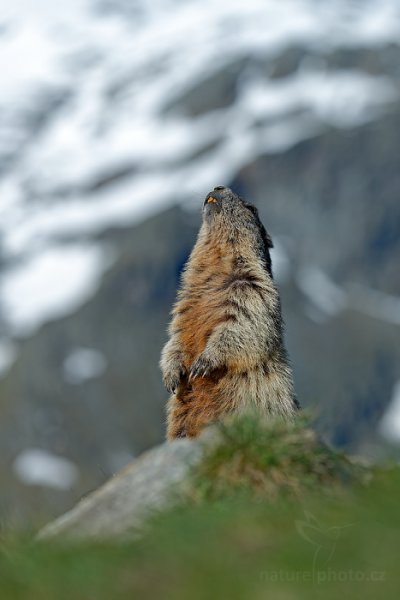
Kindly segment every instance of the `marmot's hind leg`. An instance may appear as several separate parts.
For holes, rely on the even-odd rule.
[[[178,438],[188,437],[188,434],[186,425],[189,409],[190,411],[189,405],[177,399],[176,396],[172,396],[169,401],[167,415],[167,439],[172,440]]]
[[[180,400],[176,396],[172,396],[169,401],[167,415],[167,439],[172,440],[177,438],[192,437],[198,436],[202,429],[216,420],[219,416],[215,409],[215,403],[211,401],[196,402],[195,398],[187,401]]]

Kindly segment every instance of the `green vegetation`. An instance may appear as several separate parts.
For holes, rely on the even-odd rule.
[[[299,497],[307,490],[332,491],[348,481],[364,481],[369,475],[366,469],[349,461],[344,453],[336,451],[320,442],[316,433],[307,426],[307,417],[300,418],[291,424],[279,419],[263,422],[256,415],[246,414],[239,419],[234,418],[220,425],[221,440],[217,447],[211,449],[202,462],[193,473],[190,483],[190,488],[195,498],[201,501],[224,499],[239,495],[262,500],[273,499],[280,495],[292,494]]]
[[[337,598],[341,595],[351,598],[397,598],[399,579],[398,571],[400,471],[396,468],[367,469],[350,461],[343,455],[318,443],[315,435],[301,423],[289,426],[279,422],[268,425],[261,424],[250,415],[223,425],[221,429],[221,441],[192,472],[179,507],[153,518],[143,538],[129,543],[52,544],[18,540],[3,541],[0,557],[0,599],[68,600],[153,598],[200,599],[206,598],[259,599]]]

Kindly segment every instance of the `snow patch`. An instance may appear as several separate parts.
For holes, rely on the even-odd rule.
[[[15,361],[17,354],[17,352],[15,344],[8,340],[4,339],[0,339],[0,379],[9,370]]]
[[[99,276],[108,265],[108,263],[100,246],[88,245],[75,245],[60,247],[48,248],[13,269],[2,274],[0,280],[0,304],[7,320],[18,335],[25,335],[30,334],[47,321],[62,317],[73,312],[94,293],[99,283]]]
[[[333,125],[343,127],[350,127],[362,122],[370,117],[372,108],[394,100],[398,97],[398,90],[389,77],[383,76],[371,76],[356,70],[340,70],[327,72],[323,70],[302,69],[293,75],[280,80],[266,83],[259,81],[246,85],[243,94],[241,111],[249,113],[255,118],[268,118],[281,116],[299,109],[309,109],[320,120]]]
[[[392,295],[360,285],[352,285],[349,289],[349,296],[354,307],[365,314],[384,321],[390,324],[400,325],[400,297]]]
[[[282,241],[278,239],[274,235],[273,240],[274,247],[270,250],[272,265],[272,270],[274,278],[278,283],[283,283],[287,281],[290,275],[291,265],[289,256]]]
[[[321,314],[330,317],[335,316],[343,310],[347,305],[347,296],[343,289],[334,283],[322,270],[317,267],[301,267],[298,271],[296,277],[297,284],[312,305],[319,310]]]
[[[199,196],[218,182],[229,181],[240,168],[262,153],[280,153],[299,141],[318,134],[328,124],[347,128],[376,117],[399,94],[389,79],[355,71],[325,71],[323,62],[303,64],[294,75],[270,81],[255,65],[271,60],[286,48],[302,46],[320,54],[339,48],[381,45],[400,40],[400,5],[390,0],[349,3],[345,0],[323,3],[312,0],[237,0],[217,4],[213,0],[108,2],[101,0],[72,0],[61,5],[47,0],[15,0],[1,8],[0,68],[2,73],[0,103],[0,234],[2,255],[6,269],[0,279],[0,307],[12,334],[29,334],[46,321],[69,313],[95,291],[104,266],[100,250],[90,247],[61,248],[63,236],[89,235],[114,225],[131,223],[149,215],[172,202]],[[231,106],[191,118],[178,111],[166,111],[203,80],[248,57],[253,59],[254,71],[244,68],[235,100]],[[341,293],[319,275],[311,274],[307,285],[319,288],[315,301],[326,316],[336,313],[344,301]],[[386,303],[385,311],[396,319],[397,308]],[[278,278],[285,269],[276,259]],[[376,300],[363,309],[375,311]]]
[[[318,267],[301,267],[297,270],[296,281],[297,285],[310,302],[305,308],[306,315],[316,322],[321,323],[330,317],[334,317],[345,309],[354,310],[393,325],[400,325],[400,298],[359,284],[345,283],[342,288],[332,281],[327,274]]]
[[[104,373],[107,367],[107,361],[103,354],[97,350],[89,348],[77,348],[65,359],[63,367],[65,380],[69,383],[74,384],[80,384],[100,376]]]
[[[71,461],[65,458],[50,453],[44,450],[33,448],[25,450],[18,455],[13,464],[13,469],[16,476],[23,483],[29,485],[36,485],[48,487],[61,490],[68,490],[79,480],[79,471],[75,464]]]
[[[379,424],[379,431],[385,438],[392,442],[400,443],[400,380],[395,385],[390,403]]]

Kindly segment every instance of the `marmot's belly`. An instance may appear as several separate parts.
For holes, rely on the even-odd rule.
[[[226,410],[236,410],[242,407],[259,406],[263,401],[267,393],[268,379],[262,368],[254,370],[250,372],[245,371],[241,372],[231,371],[224,367],[215,371],[207,377],[198,377],[190,382],[187,380],[183,382],[177,394],[177,396],[181,401],[199,405],[208,404],[210,400],[217,407]]]
[[[186,404],[192,410],[199,411],[203,410],[214,411],[216,418],[224,413],[244,410],[253,408],[268,413],[285,416],[295,413],[295,408],[284,370],[275,369],[267,374],[262,366],[258,369],[238,372],[225,369],[218,370],[208,377],[198,378],[189,383],[188,381],[183,382],[177,394],[177,400]]]

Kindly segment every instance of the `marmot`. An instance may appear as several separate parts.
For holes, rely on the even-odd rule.
[[[203,427],[226,414],[253,407],[264,413],[292,417],[299,406],[293,391],[292,375],[283,341],[283,328],[279,293],[273,281],[269,249],[274,245],[259,218],[257,209],[226,187],[218,186],[205,197],[203,212],[203,222],[196,242],[184,270],[177,301],[172,312],[173,317],[169,329],[170,338],[163,349],[160,363],[164,382],[171,395],[168,405],[167,439],[197,436]]]

